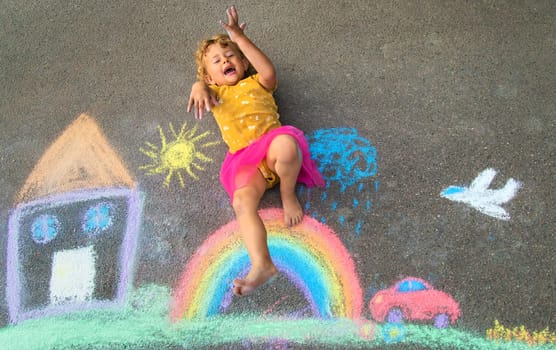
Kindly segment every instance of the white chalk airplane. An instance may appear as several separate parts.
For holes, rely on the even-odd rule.
[[[506,220],[510,220],[510,215],[501,205],[510,201],[517,193],[522,184],[511,177],[501,189],[489,189],[490,184],[496,175],[496,170],[489,168],[481,172],[473,181],[469,187],[455,186],[450,186],[444,189],[440,195],[445,198],[458,202],[464,203],[476,209],[485,214],[499,219]]]

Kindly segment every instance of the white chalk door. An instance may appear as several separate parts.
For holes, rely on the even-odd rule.
[[[93,245],[81,248],[61,251],[55,253],[52,258],[52,270],[50,282],[50,304],[55,305],[70,303],[76,303],[89,301],[93,298],[95,275],[95,255]]]

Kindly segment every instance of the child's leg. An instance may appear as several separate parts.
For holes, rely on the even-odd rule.
[[[233,206],[239,226],[242,238],[248,252],[252,266],[247,276],[243,279],[235,279],[233,291],[237,295],[246,295],[250,294],[258,287],[263,284],[270,278],[276,274],[277,270],[270,257],[267,242],[267,233],[263,223],[257,212],[260,200],[266,189],[265,179],[258,173],[251,178],[247,186],[237,189],[234,193]]]
[[[292,136],[286,135],[279,135],[274,138],[269,147],[266,159],[269,168],[275,172],[280,178],[280,190],[282,202],[284,210],[284,217],[286,225],[291,226],[299,224],[303,218],[303,211],[295,192],[295,187],[298,175],[301,168],[302,160],[297,141]]]

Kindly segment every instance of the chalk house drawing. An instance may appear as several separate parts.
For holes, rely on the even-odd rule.
[[[218,145],[219,141],[201,143],[202,140],[212,134],[209,130],[196,136],[198,125],[187,131],[187,123],[183,124],[178,133],[171,122],[169,127],[173,140],[169,142],[160,124],[158,127],[161,145],[159,147],[150,142],[146,142],[146,147],[140,148],[140,151],[151,159],[151,163],[138,168],[146,171],[146,175],[166,174],[163,185],[169,187],[173,176],[177,177],[180,187],[185,188],[184,172],[195,180],[199,179],[194,170],[203,171],[206,169],[201,164],[212,162],[212,159],[202,152],[203,149],[213,146]]]
[[[92,118],[82,113],[46,151],[36,165],[16,198],[16,205],[9,217],[7,256],[7,297],[10,323],[16,323],[26,319],[66,313],[72,311],[99,308],[123,304],[132,281],[132,270],[142,205],[142,195],[138,190],[137,185]]]
[[[314,158],[322,174],[326,184],[320,196],[321,203],[326,203],[329,213],[322,213],[315,207],[310,206],[312,201],[306,201],[305,211],[318,220],[325,224],[330,218],[335,218],[342,227],[348,226],[348,221],[352,216],[354,221],[349,227],[356,235],[360,234],[364,223],[364,219],[371,210],[378,191],[379,183],[376,177],[378,169],[377,150],[368,139],[360,135],[355,128],[337,128],[321,129],[314,131],[307,136],[312,157]],[[340,206],[346,203],[339,204],[337,196],[329,196],[327,192],[333,188],[337,188],[344,199],[349,198],[347,210],[353,215],[346,215]],[[312,189],[299,188],[299,195],[302,199],[306,190],[311,197]]]

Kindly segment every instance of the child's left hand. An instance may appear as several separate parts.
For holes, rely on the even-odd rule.
[[[220,21],[221,24],[227,32],[230,37],[232,41],[235,41],[237,37],[243,35],[243,30],[244,31],[246,27],[246,23],[238,24],[238,15],[235,6],[232,6],[227,9],[228,23],[224,23],[223,21]]]

